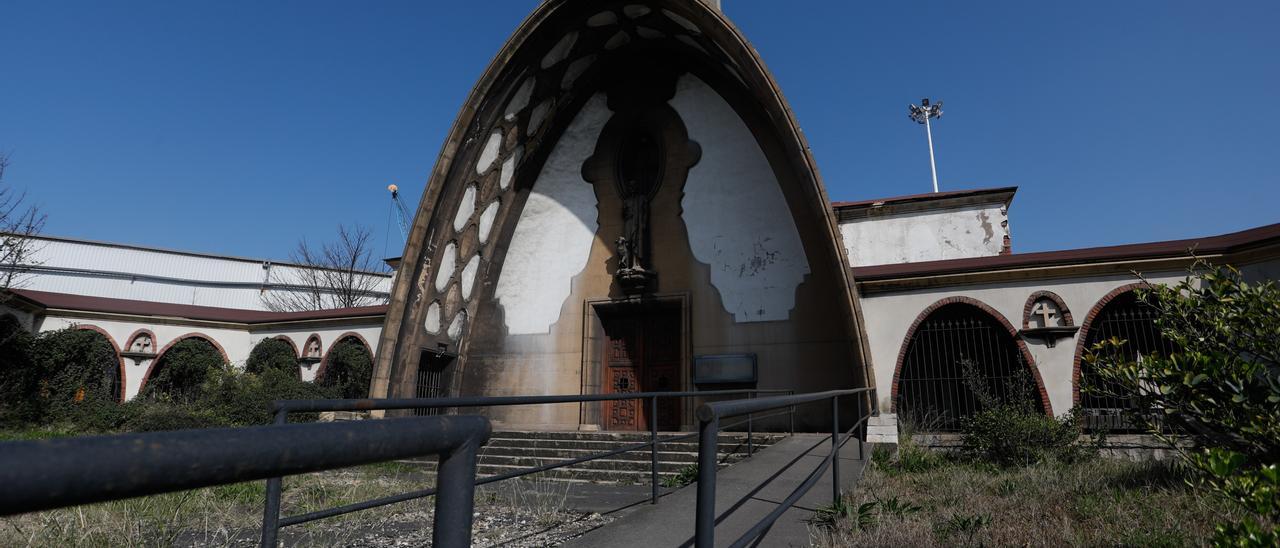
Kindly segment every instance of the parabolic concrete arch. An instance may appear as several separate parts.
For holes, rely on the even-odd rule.
[[[446,386],[451,395],[551,394],[737,387],[786,388],[803,391],[872,385],[863,349],[856,295],[829,201],[796,120],[764,64],[739,31],[717,9],[696,1],[611,2],[553,0],[542,3],[506,42],[473,90],[446,140],[416,214],[379,345],[372,396],[407,397],[423,385]],[[536,426],[631,428],[637,423],[614,422],[599,408],[574,405],[528,410],[494,419]],[[689,424],[689,408],[661,413]]]

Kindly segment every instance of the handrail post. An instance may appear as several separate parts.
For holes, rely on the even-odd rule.
[[[748,457],[753,456],[753,414],[748,412],[747,419],[747,430],[748,428],[747,445]],[[748,399],[755,399],[755,393],[748,394]]]
[[[795,434],[795,417],[796,405],[789,406],[789,434],[794,437]],[[788,390],[788,395],[794,395],[794,390]]]
[[[651,444],[651,504],[657,504],[659,495],[658,453],[657,396],[651,396],[650,430],[651,436],[650,442]]]
[[[719,417],[713,415],[704,418],[700,412],[699,444],[696,516],[695,528],[695,547],[700,548],[713,548],[714,544],[716,482],[716,465],[718,449]]]
[[[838,396],[832,396],[832,476],[833,504],[839,507],[841,500],[841,491],[839,467],[840,457],[839,437],[840,433],[839,424],[839,415]]]
[[[440,455],[437,470],[437,491],[432,539],[432,546],[444,548],[463,548],[471,546],[473,518],[474,497],[478,447],[483,442],[473,437],[457,449]]]
[[[282,478],[278,476],[267,479],[263,523],[261,534],[261,548],[276,548],[278,541],[280,509],[282,494]],[[278,425],[283,425],[287,423],[288,409],[284,407],[278,407],[275,412],[273,424]]]

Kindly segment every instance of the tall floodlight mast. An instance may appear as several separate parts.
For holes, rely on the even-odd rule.
[[[909,117],[916,122],[925,125],[928,142],[933,186],[933,190],[936,194],[939,191],[931,132],[930,118],[940,118],[942,114],[942,100],[931,106],[929,98],[923,98],[920,106],[914,105],[909,105]]]
[[[410,221],[409,215],[403,203],[399,200],[398,191],[398,185],[392,184],[386,188],[390,192],[393,205],[396,211],[397,219],[402,236],[407,243]]]

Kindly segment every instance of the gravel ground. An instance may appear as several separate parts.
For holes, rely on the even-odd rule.
[[[555,515],[531,516],[525,513],[498,508],[487,508],[475,514],[473,525],[473,545],[477,547],[504,547],[515,548],[557,546],[613,520],[596,513],[560,513]],[[281,534],[284,546],[343,546],[351,548],[393,548],[430,546],[432,533],[430,512],[418,511],[398,513],[379,519],[377,523],[362,524],[353,528],[351,524],[314,527],[306,531],[285,529]],[[239,546],[257,546],[257,538],[239,538],[235,544]]]

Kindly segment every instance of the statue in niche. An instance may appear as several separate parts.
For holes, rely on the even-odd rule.
[[[649,214],[650,202],[660,186],[662,173],[662,150],[657,140],[645,130],[639,128],[621,141],[618,152],[616,173],[622,207],[623,226],[622,235],[616,241],[618,269],[615,274],[625,292],[629,294],[640,293],[648,289],[656,273],[651,270],[649,260]]]

